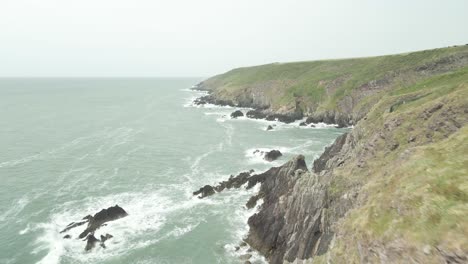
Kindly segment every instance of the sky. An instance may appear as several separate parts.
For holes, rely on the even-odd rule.
[[[233,68],[267,63],[371,56],[398,53],[456,45],[468,44],[468,0],[261,0],[27,0],[0,0],[0,77],[206,77],[224,72]]]

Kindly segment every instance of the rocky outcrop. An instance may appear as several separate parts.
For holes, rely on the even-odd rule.
[[[244,113],[242,111],[238,110],[234,111],[232,114],[231,112],[231,116],[230,114],[231,118],[235,119],[235,118],[244,116]]]
[[[198,98],[194,100],[194,104],[197,105],[201,105],[210,104],[222,106],[228,106],[235,107],[236,105],[230,100],[225,100],[217,98],[212,95],[207,95]]]
[[[273,126],[269,125],[268,126],[266,129],[268,131],[273,130]]]
[[[96,243],[100,242],[101,247],[105,248],[104,242],[114,236],[107,234],[105,236],[101,235],[101,240],[97,239],[94,235],[95,231],[105,224],[107,222],[116,220],[124,217],[128,215],[124,209],[117,205],[114,206],[104,209],[97,213],[93,216],[89,215],[84,217],[82,221],[70,223],[68,226],[59,233],[65,233],[74,228],[85,224],[86,223],[88,224],[85,230],[79,235],[79,239],[84,239],[86,242],[85,250],[88,251],[92,249],[96,244]],[[69,239],[72,237],[68,234],[63,237],[65,239]]]
[[[253,153],[254,155],[258,155],[263,156],[263,159],[270,162],[275,160],[282,156],[282,153],[278,150],[263,151],[256,149]]]
[[[212,195],[215,194],[215,191],[213,187],[209,185],[204,185],[206,186],[202,187],[197,191],[193,192],[193,195],[198,195],[198,198],[204,198]]]
[[[332,158],[336,156],[341,150],[346,141],[348,135],[347,133],[338,137],[333,144],[325,148],[325,150],[321,156],[313,162],[313,170],[315,173],[319,173],[324,170],[330,167],[329,165],[327,168],[327,162]],[[339,163],[338,166],[340,165]]]
[[[113,206],[106,209],[103,209],[92,217],[88,217],[89,220],[87,228],[79,235],[79,238],[83,238],[87,236],[89,233],[93,234],[95,230],[102,226],[104,223],[122,218],[128,215],[126,211],[124,209],[117,205]]]

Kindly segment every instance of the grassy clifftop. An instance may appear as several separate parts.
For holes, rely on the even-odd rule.
[[[337,151],[322,154],[320,169],[304,174],[290,190],[277,199],[277,204],[259,208],[261,213],[281,219],[270,224],[275,229],[267,234],[274,239],[263,241],[257,237],[253,246],[275,263],[290,262],[307,259],[304,263],[468,263],[468,139],[468,45],[395,55],[369,58],[276,64],[236,69],[202,82],[200,87],[212,91],[212,96],[244,105],[251,105],[276,113],[301,112],[308,116],[333,115],[347,117],[357,125],[350,132],[336,141],[334,147]],[[257,227],[269,227],[269,223],[258,222]],[[260,232],[251,226],[251,233]]]
[[[378,100],[390,90],[398,88],[411,86],[433,76],[451,72],[468,65],[468,45],[401,54],[375,57],[288,63],[279,63],[235,69],[223,74],[215,76],[204,81],[200,84],[200,88],[211,91],[214,96],[220,99],[229,100],[241,105],[249,105],[254,107],[265,108],[271,112],[285,114],[300,111],[306,116],[321,115],[338,115],[350,120],[356,121],[363,117]]]

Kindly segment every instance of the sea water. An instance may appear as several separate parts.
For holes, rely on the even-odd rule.
[[[248,232],[247,219],[256,209],[247,210],[244,205],[255,190],[233,189],[200,200],[191,193],[206,184],[214,184],[240,172],[252,169],[259,173],[273,166],[279,166],[297,154],[304,154],[310,169],[313,160],[344,130],[326,126],[302,128],[297,123],[289,124],[244,118],[232,119],[228,116],[236,108],[209,106],[198,107],[191,104],[194,98],[203,94],[189,89],[202,79],[196,78],[166,79],[66,79],[0,79],[0,263],[244,263],[239,258],[247,249],[235,250]],[[67,224],[117,204],[129,212],[127,217],[111,222],[97,231],[96,235],[108,233],[115,236],[106,242],[106,249],[97,246],[90,252],[84,252],[85,242],[75,239],[84,226],[71,230],[72,239],[64,239],[60,232]],[[264,150],[279,149],[284,155],[274,162],[267,162],[253,152],[257,149]],[[264,258],[254,253],[251,262],[263,264]],[[266,131],[267,125],[274,125],[274,130]]]

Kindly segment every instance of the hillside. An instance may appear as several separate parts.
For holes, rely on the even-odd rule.
[[[223,100],[236,105],[264,109],[264,112],[290,115],[299,113],[304,116],[312,116],[319,120],[331,123],[353,124],[360,120],[381,97],[393,89],[411,86],[433,76],[454,71],[468,65],[468,45],[437,49],[394,55],[375,57],[288,63],[279,63],[235,69],[223,74],[212,77],[199,84],[200,89],[211,91],[213,96],[218,100]]]
[[[303,164],[303,157],[299,156],[284,165],[262,183],[258,197],[264,200],[259,211],[249,219],[250,230],[247,242],[274,263],[468,263],[468,147],[468,46],[462,46],[390,56],[370,58],[268,65],[234,70],[202,82],[200,88],[211,90],[212,96],[243,105],[248,104],[273,112],[292,113],[296,104],[304,115],[315,116],[331,113],[348,117],[356,125],[351,131],[338,138],[306,172],[296,164]]]

